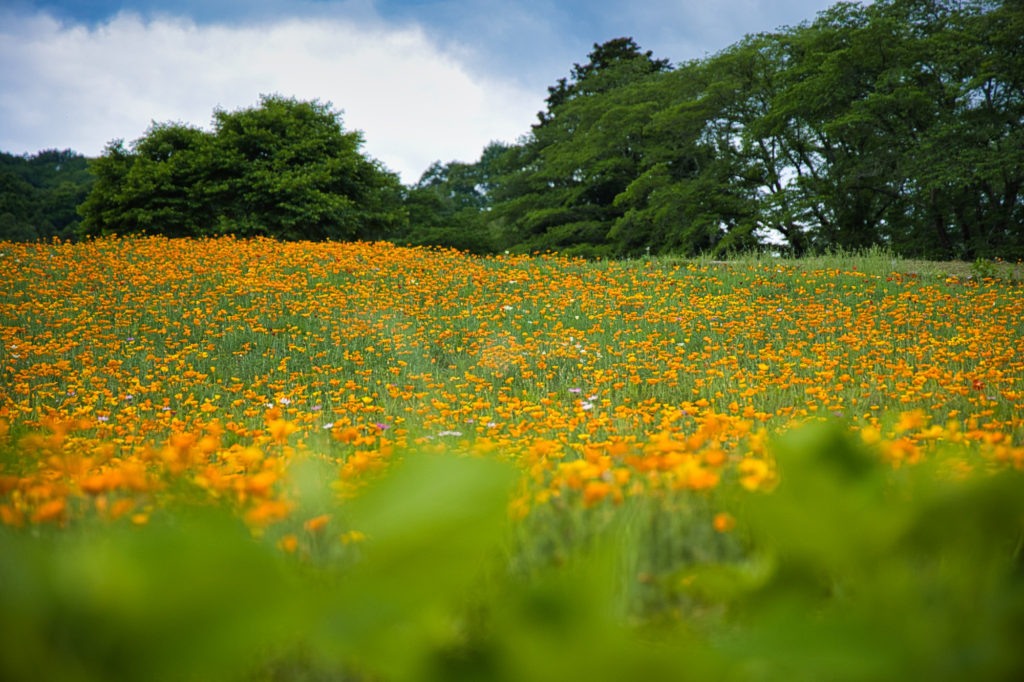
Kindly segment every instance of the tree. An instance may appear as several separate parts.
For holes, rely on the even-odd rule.
[[[799,254],[838,248],[855,250],[880,244],[906,256],[933,258],[1024,257],[1024,59],[1024,0],[878,0],[872,3],[840,2],[802,25],[749,36],[713,56],[671,69],[625,37],[594,46],[587,62],[548,89],[547,105],[528,135],[492,158],[484,194],[477,164],[435,165],[406,199],[419,224],[437,220],[420,238],[452,240],[444,234],[486,234],[495,248],[548,249],[583,255],[634,255],[646,252],[717,253],[769,246]]]
[[[548,107],[519,149],[502,157],[505,170],[495,190],[495,217],[506,224],[507,238],[522,247],[532,249],[550,248],[581,254],[608,253],[607,234],[622,211],[615,206],[615,198],[637,175],[641,149],[637,147],[645,114],[638,114],[632,102],[612,95],[669,69],[667,61],[653,59],[650,52],[642,52],[631,38],[620,38],[595,46],[586,65],[573,65],[570,82],[563,78],[549,90]]]
[[[588,56],[588,62],[582,66],[576,62],[571,70],[569,79],[560,78],[554,86],[548,86],[547,110],[538,113],[539,125],[543,126],[554,118],[556,109],[572,99],[608,91],[652,73],[671,70],[668,60],[655,60],[651,50],[642,52],[632,37],[619,37],[600,44],[594,43],[593,50]],[[625,69],[613,68],[628,65]]]
[[[422,175],[418,183],[405,192],[405,205],[409,215],[409,231],[404,237],[409,243],[447,246],[475,252],[486,252],[496,250],[497,246],[490,224],[490,210],[492,203],[492,192],[499,169],[500,159],[511,148],[502,142],[491,142],[483,151],[480,158],[474,164],[455,161],[444,164],[435,161]]]
[[[263,95],[259,106],[231,112],[216,110],[212,133],[179,124],[155,124],[127,150],[121,141],[113,141],[92,166],[98,182],[81,209],[85,234],[155,233],[176,236],[231,234],[242,236],[266,235],[284,239],[335,239],[382,238],[398,230],[405,221],[398,178],[361,153],[362,133],[343,131],[340,114],[331,110],[330,105]]]
[[[907,235],[908,247],[918,254],[973,259],[980,257],[1024,258],[1024,60],[1024,4],[1019,0],[966,2],[959,8],[949,11],[924,0],[895,1],[893,10],[902,10],[913,25],[930,27],[928,42],[932,54],[940,57],[929,65],[941,106],[922,137],[912,160],[915,229]]]
[[[209,228],[211,214],[204,195],[206,174],[205,163],[212,141],[210,135],[198,129],[180,124],[153,124],[144,137],[137,140],[131,152],[125,149],[120,139],[109,143],[102,156],[92,162],[92,169],[97,177],[97,183],[79,210],[84,216],[82,228],[86,234],[121,234],[138,233],[161,234],[172,237],[199,236]]]
[[[6,216],[0,222],[0,238],[15,241],[27,241],[57,237],[67,239],[75,237],[80,222],[76,209],[88,193],[94,179],[88,170],[86,158],[71,151],[50,149],[41,151],[31,156],[0,153],[0,215]]]
[[[735,92],[742,89],[732,75],[710,62],[691,62],[648,84],[660,95],[643,128],[642,172],[616,199],[616,205],[625,210],[609,234],[617,253],[636,255],[645,251],[693,254],[708,252],[716,253],[753,248],[758,244],[754,236],[756,197],[745,171],[746,165],[735,149],[742,130],[730,108],[735,102]]]

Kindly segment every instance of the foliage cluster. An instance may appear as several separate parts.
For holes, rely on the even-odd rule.
[[[383,237],[405,222],[399,180],[361,152],[362,133],[343,131],[340,114],[331,110],[329,105],[264,95],[259,106],[231,112],[215,111],[212,133],[176,123],[155,124],[128,149],[120,139],[109,144],[103,155],[90,164],[97,183],[81,207],[83,235],[143,233],[177,237],[231,234],[242,237],[262,235],[285,239],[339,240]]]
[[[759,247],[781,248],[798,255],[811,251],[884,246],[905,256],[936,259],[1021,258],[1024,254],[1024,96],[1023,61],[1024,7],[1019,0],[975,0],[945,4],[934,0],[884,0],[872,3],[838,3],[810,22],[748,37],[714,55],[670,68],[625,38],[595,46],[589,61],[553,87],[539,121],[519,143],[498,151],[492,144],[475,164],[454,163],[432,168],[410,193],[420,205],[429,191],[453,219],[447,227],[448,243],[481,243],[493,249],[551,249],[579,255],[636,255],[646,253],[719,254]],[[437,240],[437,225],[411,214],[412,241]],[[465,210],[465,197],[484,206]]]
[[[0,151],[0,240],[21,241],[47,240],[53,238],[69,239],[77,237],[80,224],[77,208],[85,199],[93,183],[93,177],[89,171],[87,158],[68,150],[45,150],[31,156],[17,156]]]
[[[524,551],[511,536],[504,506],[514,473],[494,460],[412,455],[357,500],[320,507],[331,520],[299,531],[310,546],[323,548],[327,535],[351,523],[366,532],[359,549],[344,557],[283,555],[218,509],[166,508],[144,529],[118,524],[30,534],[0,527],[0,673],[7,679],[98,681],[103,680],[563,680],[567,678],[687,680],[1019,679],[1024,667],[1017,634],[1024,627],[1023,498],[1020,472],[950,478],[940,456],[929,465],[895,473],[841,428],[820,425],[790,433],[778,446],[782,481],[774,492],[747,495],[736,505],[729,529],[743,551],[730,557],[706,545],[704,557],[666,565],[655,586],[660,601],[677,605],[669,617],[629,616],[628,596],[655,578],[636,570],[663,555],[667,537],[655,530],[680,517],[676,510],[632,503],[606,513],[599,540],[563,539],[572,546],[565,564],[535,563],[528,573],[510,571],[507,559]],[[304,489],[304,499],[323,497],[322,480]]]

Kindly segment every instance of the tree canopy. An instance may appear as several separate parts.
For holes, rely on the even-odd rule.
[[[932,258],[1024,257],[1024,19],[1023,0],[879,0],[868,5],[843,1],[801,25],[750,36],[709,57],[671,67],[624,37],[594,47],[588,62],[550,88],[545,109],[528,135],[486,160],[489,183],[476,211],[461,214],[456,225],[498,247],[525,250],[552,249],[583,255],[632,255],[646,252],[719,253],[752,248],[786,249],[798,254],[813,250],[886,246],[903,255]],[[457,167],[461,175],[474,176],[482,161]]]
[[[265,95],[256,108],[215,112],[211,132],[178,123],[157,123],[129,146],[116,139],[84,170],[84,158],[52,150],[33,157],[0,156],[0,238],[32,239],[79,232],[90,235],[148,232],[176,236],[227,234],[302,239],[382,238],[480,251],[549,249],[589,256],[630,256],[644,253],[719,254],[748,249],[814,251],[884,246],[907,257],[1024,259],[1024,0],[878,0],[869,4],[841,1],[805,23],[747,37],[706,58],[673,65],[625,37],[594,45],[587,59],[550,87],[536,123],[514,144],[491,142],[476,161],[435,162],[411,187],[361,152],[362,134],[343,130],[340,114],[323,104]],[[78,202],[82,221],[69,211]]]
[[[30,156],[19,156],[0,152],[0,240],[29,241],[56,237],[66,239],[75,238],[80,222],[76,209],[88,193],[94,180],[88,170],[86,158],[69,150],[49,149]]]
[[[87,235],[145,233],[184,236],[220,234],[318,240],[386,237],[404,225],[405,217],[398,177],[361,153],[362,133],[343,131],[340,114],[331,110],[330,105],[263,95],[259,106],[232,111],[215,111],[211,133],[179,123],[156,123],[127,149],[122,140],[114,140],[91,166],[97,182],[81,207],[83,232]]]

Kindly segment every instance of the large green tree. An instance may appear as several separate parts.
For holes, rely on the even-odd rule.
[[[492,190],[499,172],[500,159],[510,150],[510,146],[500,142],[492,142],[483,151],[480,158],[474,163],[452,161],[446,164],[435,162],[422,175],[418,182],[405,191],[405,203],[409,216],[409,228],[403,239],[412,244],[427,244],[453,247],[474,252],[488,252],[499,248],[499,237],[490,219],[490,210],[492,203]]]
[[[262,96],[259,106],[230,112],[216,110],[211,133],[175,123],[155,124],[127,150],[122,141],[113,141],[92,167],[98,182],[81,208],[85,234],[153,233],[174,236],[229,234],[240,236],[263,235],[286,239],[331,239],[384,238],[402,229],[405,219],[398,178],[361,152],[362,133],[343,130],[340,113],[331,110],[330,105],[274,96]]]
[[[451,236],[485,235],[493,248],[550,249],[586,255],[634,255],[647,252],[718,253],[754,248],[783,249],[793,253],[884,246],[906,256],[934,258],[1024,258],[1024,0],[877,0],[872,3],[840,2],[803,24],[749,36],[714,55],[672,68],[625,37],[594,46],[588,61],[549,89],[545,108],[527,136],[488,159],[484,184],[481,163],[436,165],[406,197],[421,242],[457,244]]]
[[[905,236],[908,249],[929,256],[953,256],[968,259],[980,257],[1024,258],[1024,57],[1024,2],[1017,0],[965,2],[951,11],[937,11],[936,3],[906,1],[894,3],[897,8],[906,5],[911,23],[932,28],[927,39],[934,59],[928,66],[939,106],[912,157],[914,226]]]
[[[654,59],[649,51],[643,53],[631,38],[620,38],[595,46],[586,64],[573,66],[570,81],[563,79],[548,91],[547,110],[538,114],[539,120],[520,147],[505,154],[499,165],[505,170],[495,187],[495,217],[506,225],[507,237],[524,248],[560,250],[573,253],[592,254],[610,253],[606,236],[622,210],[615,205],[615,198],[638,176],[641,156],[640,138],[645,112],[636,112],[631,102],[622,103],[622,90],[670,69],[667,61]]]
[[[642,144],[639,152],[641,173],[615,198],[615,205],[624,211],[608,235],[617,254],[634,255],[644,252],[692,254],[746,249],[756,246],[755,229],[759,226],[754,219],[757,198],[748,176],[748,164],[734,149],[743,130],[734,111],[735,93],[741,86],[719,63],[692,62],[642,85],[637,93],[621,92],[622,97],[635,97],[634,117],[642,116]]]

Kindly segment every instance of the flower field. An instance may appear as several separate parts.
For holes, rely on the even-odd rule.
[[[511,565],[526,574],[571,562],[626,517],[641,520],[647,552],[626,569],[637,619],[707,617],[708,592],[688,590],[696,564],[747,566],[758,545],[753,506],[785,500],[787,433],[831,423],[835,438],[893,486],[927,469],[929,481],[1002,481],[1024,467],[1024,286],[1021,281],[916,275],[891,268],[887,258],[835,258],[803,263],[773,260],[588,262],[551,255],[482,257],[381,243],[285,243],[269,240],[102,239],[75,244],[0,244],[0,516],[6,537],[61,539],[115,530],[153,536],[183,509],[225,509],[261,545],[302,565],[357,564],[378,537],[346,510],[410,454],[502,462],[513,474],[500,502]],[[855,538],[857,512],[836,522]],[[1008,509],[1010,535],[1020,531],[1020,515]],[[870,533],[887,521],[870,515]]]

